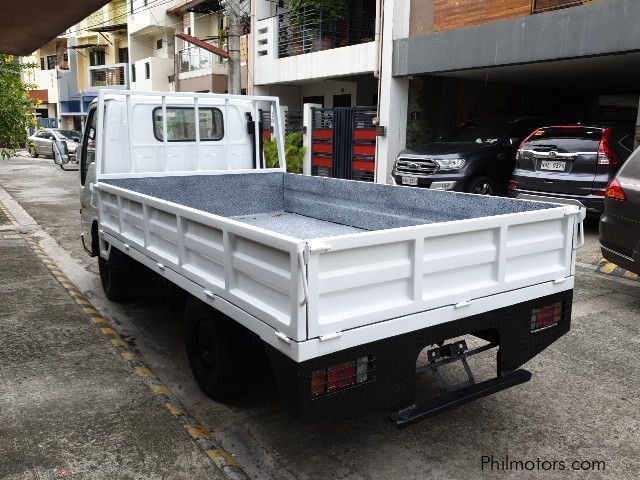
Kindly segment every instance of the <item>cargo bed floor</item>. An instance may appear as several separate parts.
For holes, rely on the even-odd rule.
[[[275,232],[301,239],[307,239],[334,236],[361,232],[366,230],[306,216],[288,212],[272,212],[252,215],[235,216],[231,217],[236,220]]]

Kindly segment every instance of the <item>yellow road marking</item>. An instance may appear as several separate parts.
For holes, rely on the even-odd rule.
[[[150,385],[150,387],[156,395],[170,395],[172,394],[171,390],[167,387],[163,385]]]
[[[114,346],[118,346],[126,348],[128,347],[128,345],[123,339],[117,338],[116,339],[112,339],[111,342]]]
[[[92,306],[92,304],[87,300],[83,298],[76,298],[74,299],[77,304],[86,305]]]
[[[224,466],[239,466],[237,460],[229,453],[223,450],[216,449],[214,450],[207,450],[207,456],[211,459],[218,465],[221,467]],[[220,460],[224,460],[224,463],[220,462]]]
[[[603,273],[609,274],[613,272],[617,267],[618,266],[612,263],[608,263],[601,267],[600,271]]]
[[[194,424],[188,424],[185,426],[190,436],[194,439],[203,438],[207,438],[211,436],[211,433],[204,427],[200,425]]]
[[[165,406],[169,411],[172,415],[177,416],[184,415],[186,412],[183,408],[176,406],[171,403],[167,402],[166,404],[165,402]]]
[[[96,324],[101,323],[109,323],[109,321],[103,317],[97,316],[93,317],[91,317],[91,319],[92,323]]]
[[[139,375],[145,377],[155,377],[155,375],[149,368],[141,366],[137,366],[139,367],[135,367],[134,371]]]
[[[94,308],[86,307],[88,308],[83,308],[84,313],[87,314],[99,314],[99,312]]]
[[[122,355],[125,360],[129,361],[138,360],[139,358],[138,356],[130,352],[126,351],[121,353],[123,354]]]
[[[632,280],[636,280],[639,278],[638,274],[628,271],[625,271],[624,275],[623,273],[623,277]]]
[[[117,333],[113,328],[109,327],[101,327],[100,330],[102,334],[107,335],[117,335]]]

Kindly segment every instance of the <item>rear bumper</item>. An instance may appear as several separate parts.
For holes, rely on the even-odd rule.
[[[265,348],[277,380],[282,398],[289,410],[297,417],[323,419],[347,418],[373,412],[388,412],[402,409],[414,404],[416,387],[416,362],[419,354],[425,347],[464,335],[471,334],[499,344],[497,356],[497,374],[503,375],[514,371],[569,331],[573,290],[562,292],[496,310],[385,339],[380,340],[309,360],[301,363],[297,363],[276,349],[266,344]],[[314,370],[349,361],[364,356],[371,358],[374,366],[368,381],[358,384],[347,389],[312,398],[311,385],[311,375]],[[563,318],[557,325],[532,333],[530,327],[532,309],[551,304],[558,301],[563,301]]]
[[[552,192],[544,192],[520,189],[515,189],[509,188],[509,196],[515,198],[520,194],[527,194],[553,198],[558,198],[576,200],[580,202],[585,206],[587,210],[592,212],[601,213],[604,211],[604,197],[595,195],[574,195]]]

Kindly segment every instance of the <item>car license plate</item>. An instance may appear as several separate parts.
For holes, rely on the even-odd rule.
[[[542,160],[540,169],[545,170],[564,171],[566,162],[560,161],[554,161]]]
[[[417,177],[402,177],[402,184],[405,185],[410,185],[415,186],[418,184],[418,180]]]

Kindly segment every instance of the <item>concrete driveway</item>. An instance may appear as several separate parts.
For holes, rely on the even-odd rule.
[[[215,441],[234,455],[250,477],[263,479],[512,478],[597,478],[636,479],[640,470],[640,431],[638,422],[640,377],[638,357],[640,308],[640,283],[594,273],[600,257],[597,244],[597,221],[587,223],[587,246],[580,252],[572,331],[525,366],[534,374],[531,381],[399,431],[382,415],[331,423],[304,423],[291,418],[281,406],[275,386],[270,378],[257,378],[255,391],[227,404],[216,403],[204,396],[193,382],[184,351],[180,313],[171,310],[152,288],[136,303],[118,305],[105,301],[96,272],[95,260],[85,256],[80,245],[76,172],[63,172],[48,160],[19,158],[0,163],[0,199],[11,208],[19,222],[32,232],[42,247],[105,317],[111,318],[120,333],[136,349],[163,382],[173,390],[191,415],[214,433]],[[533,470],[519,471],[504,469],[506,459],[538,464]],[[589,469],[589,473],[573,470],[572,466]],[[481,370],[492,366],[479,364]]]

